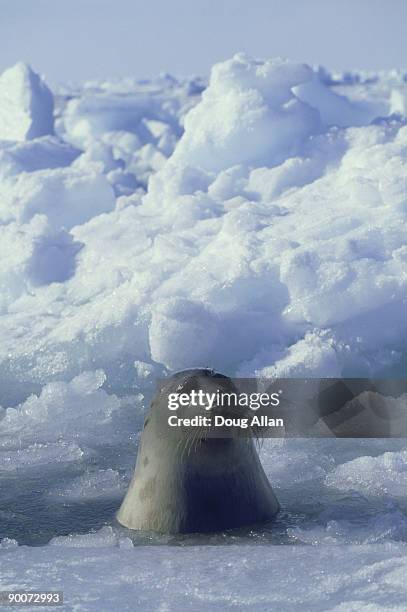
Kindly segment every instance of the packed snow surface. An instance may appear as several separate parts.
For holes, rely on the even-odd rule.
[[[0,138],[6,140],[24,141],[53,133],[53,118],[54,102],[52,93],[39,76],[27,64],[19,63],[6,71],[0,76]]]
[[[238,55],[214,67],[208,84],[199,78],[177,80],[167,74],[151,81],[92,82],[52,92],[31,68],[20,63],[0,76],[0,292],[0,540],[1,588],[63,588],[68,610],[134,610],[201,610],[243,608],[259,610],[402,610],[406,609],[407,461],[404,440],[269,440],[260,448],[261,459],[283,508],[273,528],[210,536],[178,538],[131,533],[115,524],[114,516],[131,477],[142,423],[157,378],[184,367],[209,366],[234,376],[404,376],[407,363],[407,119],[407,84],[402,73],[329,75],[326,71],[279,59],[261,61]]]

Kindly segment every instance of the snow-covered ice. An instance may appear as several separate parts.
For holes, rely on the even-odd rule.
[[[406,567],[406,544],[334,547],[330,546],[316,547],[213,546],[180,548],[163,547],[129,548],[125,542],[113,543],[106,533],[104,547],[98,540],[79,548],[67,542],[66,547],[54,546],[25,549],[6,548],[0,551],[6,570],[3,574],[4,588],[36,588],[39,581],[44,588],[65,588],[66,610],[91,610],[110,611],[118,608],[124,611],[139,609],[145,612],[235,610],[239,609],[266,612],[276,609],[292,612],[303,610],[319,612],[364,612],[404,610],[407,596],[405,579]]]
[[[54,100],[51,92],[39,75],[32,70],[29,65],[20,62],[0,75],[0,139],[5,140],[12,140],[21,141],[32,139],[53,133],[53,120]]]
[[[406,344],[405,301],[405,152],[407,133],[403,118],[392,116],[370,120],[378,102],[365,101],[370,110],[361,117],[359,103],[328,88],[308,67],[278,60],[259,62],[239,55],[215,68],[199,103],[195,88],[163,79],[148,87],[132,84],[127,95],[118,85],[84,88],[83,95],[59,96],[57,140],[38,140],[40,168],[33,167],[33,152],[5,144],[3,174],[0,185],[3,244],[8,256],[1,274],[3,313],[0,330],[0,375],[10,381],[42,383],[57,377],[67,380],[85,369],[105,368],[111,383],[121,379],[131,388],[134,360],[157,363],[171,369],[204,363],[231,373],[277,372],[281,374],[370,375],[397,373],[402,367]],[[382,85],[382,104],[391,113],[391,91]],[[326,105],[344,120],[326,118]],[[165,133],[174,144],[166,147],[162,140]],[[405,83],[400,78],[399,89],[404,93]]]
[[[240,54],[214,67],[208,83],[198,78],[179,80],[164,74],[152,81],[91,82],[51,92],[41,78],[25,64],[8,69],[0,78],[0,484],[2,491],[0,545],[2,588],[61,586],[66,592],[67,609],[99,610],[134,609],[134,601],[143,610],[221,609],[240,606],[255,609],[372,610],[405,609],[407,518],[406,450],[403,440],[274,440],[263,443],[262,461],[283,507],[273,530],[176,539],[128,533],[113,520],[132,472],[142,420],[157,378],[179,368],[208,365],[233,376],[404,376],[407,359],[407,246],[405,234],[407,215],[407,82],[401,72],[339,75],[282,59],[254,60]]]

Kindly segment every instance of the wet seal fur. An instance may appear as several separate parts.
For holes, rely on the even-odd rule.
[[[253,437],[206,437],[202,429],[198,435],[187,436],[180,428],[168,428],[168,393],[189,392],[193,389],[202,389],[206,392],[223,391],[237,391],[230,379],[211,370],[197,369],[177,373],[167,380],[153,399],[140,441],[135,472],[127,493],[117,515],[117,519],[122,525],[131,529],[155,531],[162,533],[208,533],[270,522],[279,510],[279,504],[259,460]],[[194,408],[187,406],[178,409],[178,416],[192,417]]]

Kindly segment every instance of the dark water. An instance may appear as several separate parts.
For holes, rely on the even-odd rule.
[[[320,477],[303,481],[290,481],[290,476],[272,484],[281,505],[281,510],[274,523],[215,534],[199,534],[172,536],[130,531],[119,525],[115,518],[134,468],[137,449],[137,439],[129,439],[120,445],[99,444],[79,462],[44,465],[0,472],[0,538],[13,538],[21,545],[39,546],[48,543],[53,537],[74,534],[84,534],[101,529],[104,525],[111,525],[120,536],[131,538],[135,546],[163,544],[185,546],[199,544],[216,545],[223,544],[280,544],[285,545],[302,544],[289,530],[297,528],[303,530],[324,529],[329,521],[344,521],[349,523],[350,538],[354,533],[354,541],[358,541],[358,535],[376,521],[394,512],[407,517],[407,492],[400,491],[400,497],[372,496],[356,491],[339,491],[324,485],[325,468]],[[384,440],[365,443],[357,440],[337,440],[323,442],[291,440],[291,447],[283,449],[289,458],[291,451],[294,455],[297,447],[317,456],[328,457],[334,466],[364,455],[379,455],[388,450],[398,451],[406,447],[406,441],[393,439],[389,448]],[[105,494],[95,498],[72,499],[69,495],[51,494],[55,490],[62,491],[81,475],[108,469],[116,470],[123,478],[124,485],[121,491],[110,495]],[[125,426],[128,431],[138,431],[142,424],[138,417]],[[396,531],[396,539],[407,541],[407,528]],[[394,534],[390,534],[389,539],[395,538]],[[322,445],[330,444],[329,449]]]
[[[6,537],[16,539],[20,545],[40,546],[49,542],[53,537],[87,533],[98,530],[106,525],[111,525],[120,537],[129,537],[135,545],[189,545],[262,544],[285,544],[291,545],[300,543],[288,533],[291,528],[311,529],[319,526],[323,527],[328,520],[347,520],[352,524],[355,534],[373,519],[388,511],[388,503],[353,492],[344,494],[324,487],[318,482],[308,483],[306,488],[300,486],[296,489],[276,490],[282,509],[274,523],[214,534],[197,534],[170,536],[128,530],[117,523],[115,516],[122,499],[122,494],[99,498],[73,501],[65,498],[50,497],[47,492],[80,475],[81,471],[77,468],[68,472],[64,469],[50,467],[38,474],[38,468],[30,475],[26,470],[20,475],[16,472],[1,478],[0,540]],[[407,515],[407,505],[400,502],[395,507]]]

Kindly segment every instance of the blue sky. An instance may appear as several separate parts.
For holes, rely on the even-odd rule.
[[[241,50],[258,57],[284,56],[314,64],[320,63],[332,68],[364,68],[368,69],[407,68],[407,38],[405,31],[407,20],[407,1],[403,0],[0,0],[0,71],[21,59],[30,63],[53,83],[66,80],[83,80],[88,78],[125,75],[144,77],[166,72],[182,75],[207,74],[212,64]]]

